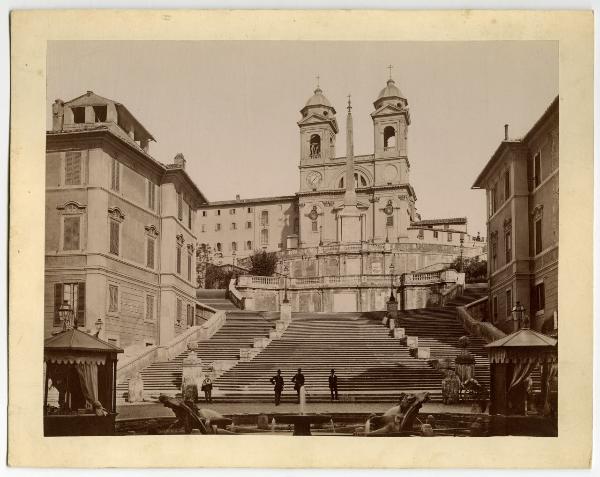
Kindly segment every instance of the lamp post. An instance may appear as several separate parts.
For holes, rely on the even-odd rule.
[[[517,328],[521,327],[524,328],[529,328],[528,318],[526,318],[525,309],[523,305],[519,301],[518,300],[512,310],[513,319],[517,324]],[[522,327],[521,325],[522,322]]]
[[[95,322],[94,324],[96,329],[96,334],[94,335],[98,338],[101,332],[103,326],[103,322],[101,318],[99,317]]]
[[[236,252],[234,249],[232,252],[232,264],[235,268],[236,264]]]
[[[283,270],[284,274],[284,298],[283,303],[289,303],[289,301],[287,295],[287,281],[289,270],[288,266],[286,265],[285,265]]]
[[[461,232],[460,237],[460,266],[459,264],[460,269],[459,272],[462,273],[463,271],[463,248],[464,240],[464,236]]]
[[[389,265],[390,273],[390,300],[391,302],[395,301],[394,292],[393,294],[394,284],[394,267],[393,263]]]
[[[65,299],[59,308],[58,312],[60,321],[64,324],[62,327],[63,331],[73,329],[73,310],[66,299]]]

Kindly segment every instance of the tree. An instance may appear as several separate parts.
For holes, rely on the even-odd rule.
[[[485,282],[487,277],[487,260],[480,260],[478,256],[471,258],[463,258],[462,268],[465,274],[465,279],[466,283],[470,283]],[[449,267],[459,271],[461,267],[460,262],[461,258],[456,258]]]
[[[250,274],[254,275],[263,276],[271,276],[274,274],[277,264],[277,254],[274,252],[259,251],[250,256],[250,261],[251,265],[250,270]]]
[[[209,264],[206,269],[204,284],[204,288],[211,289],[227,289],[230,281],[234,274],[234,271],[230,268],[226,266],[222,266],[211,264]]]
[[[206,285],[206,277],[208,268],[212,265],[214,256],[212,248],[210,245],[204,243],[198,245],[196,249],[196,256],[197,260],[196,262],[197,282],[199,287],[204,288],[208,288]]]

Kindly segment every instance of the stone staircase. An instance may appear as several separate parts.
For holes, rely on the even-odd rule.
[[[428,360],[412,358],[407,346],[391,336],[390,331],[381,324],[383,312],[369,313],[295,313],[289,326],[281,338],[271,342],[267,348],[250,362],[239,363],[215,381],[215,397],[228,401],[271,400],[273,392],[269,379],[280,368],[285,379],[284,400],[293,400],[295,396],[291,379],[298,368],[302,368],[306,381],[306,389],[311,401],[329,400],[328,377],[331,368],[335,367],[341,399],[353,401],[396,401],[400,392],[430,391],[433,400],[440,400],[442,374],[431,366]],[[465,332],[456,320],[454,307],[415,310],[401,313],[399,326],[406,328],[406,335],[419,336],[419,345],[430,347],[432,358],[453,358],[459,354],[458,340]],[[489,368],[483,340],[473,337],[469,350],[476,358],[476,378],[487,386],[489,382]]]
[[[255,337],[267,337],[270,330],[274,328],[274,321],[278,318],[278,314],[255,312],[238,311],[227,312],[225,324],[208,340],[198,342],[198,347],[195,351],[198,357],[202,359],[203,368],[205,372],[209,371],[211,363],[218,360],[239,360],[241,348],[252,347]],[[182,362],[190,351],[185,351],[170,361],[156,362],[144,369],[141,373],[144,384],[144,396],[149,399],[156,398],[161,394],[176,395],[181,392],[182,372]],[[117,384],[117,400],[122,403],[127,395],[127,381]]]
[[[227,290],[223,289],[198,289],[196,293],[197,300],[202,303],[218,310],[230,311],[239,310],[227,297]]]

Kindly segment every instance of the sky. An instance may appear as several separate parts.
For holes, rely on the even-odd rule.
[[[47,128],[51,128],[51,103],[57,98],[68,101],[90,90],[124,104],[158,141],[150,146],[150,154],[163,163],[172,163],[176,153],[183,153],[187,161],[186,170],[209,201],[277,195],[291,195],[299,190],[299,111],[314,91],[318,75],[322,90],[338,113],[337,156],[345,155],[345,108],[348,93],[352,95],[355,155],[373,153],[372,104],[388,78],[390,64],[393,78],[408,101],[412,121],[408,133],[408,157],[411,165],[410,180],[417,194],[417,208],[423,219],[467,216],[470,234],[485,233],[485,193],[470,187],[504,137],[504,124],[509,124],[509,137],[523,137],[558,93],[558,43],[548,41],[444,42],[175,41],[53,41],[48,43],[47,70]]]

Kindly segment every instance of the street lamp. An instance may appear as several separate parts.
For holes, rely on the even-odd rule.
[[[393,290],[394,288],[394,267],[393,263],[389,265],[390,273],[390,277],[391,275],[390,284],[390,301],[395,301]]]
[[[73,328],[73,311],[69,304],[65,299],[59,308],[58,312],[60,321],[63,323],[63,331],[69,330]]]
[[[96,334],[94,335],[98,338],[102,329],[103,323],[102,319],[99,317],[94,324],[96,329]]]
[[[464,236],[461,232],[460,237],[460,268],[459,272],[462,273],[463,271],[463,248],[464,240]]]
[[[283,303],[289,303],[289,301],[287,295],[287,281],[289,270],[289,269],[286,263],[283,270],[284,274],[284,298]]]
[[[525,328],[529,328],[529,324],[525,314],[525,309],[523,305],[522,305],[518,300],[512,310],[513,319],[517,322],[519,327]],[[521,327],[521,322],[523,324]]]

